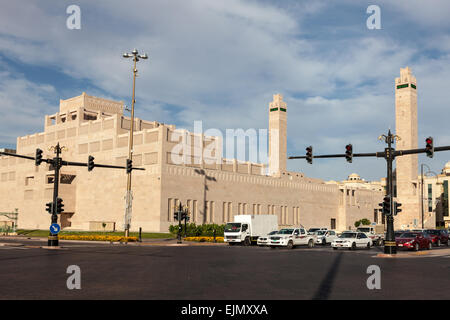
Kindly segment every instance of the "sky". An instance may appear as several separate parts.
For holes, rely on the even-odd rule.
[[[315,154],[344,153],[346,144],[352,143],[354,153],[383,151],[385,144],[376,139],[390,129],[395,133],[395,110],[394,79],[399,76],[400,69],[409,66],[417,79],[419,147],[425,147],[425,137],[433,136],[435,146],[450,145],[449,115],[450,53],[450,4],[449,0],[369,1],[345,0],[284,1],[254,0],[216,0],[88,1],[24,0],[20,1],[2,1],[0,5],[0,147],[15,148],[16,137],[43,131],[44,115],[57,113],[60,100],[86,93],[131,104],[132,61],[121,57],[135,48],[149,56],[148,60],[139,61],[136,91],[136,116],[142,119],[172,124],[180,128],[193,129],[194,121],[203,120],[203,129],[216,128],[225,133],[226,129],[266,129],[268,125],[268,110],[273,94],[282,93],[288,109],[288,155],[305,155],[305,148],[312,144]],[[303,172],[306,176],[328,180],[343,180],[354,171],[367,180],[378,180],[386,175],[386,162],[382,159],[355,158],[351,164],[343,158],[331,159],[314,159],[312,166],[304,160],[288,160],[288,170]],[[432,160],[421,154],[418,161],[427,165],[438,174],[450,157],[449,152],[438,152]],[[370,4],[380,7],[380,29],[369,29],[366,24],[372,13],[366,13]],[[80,7],[80,29],[68,29],[67,22],[73,13],[66,10],[71,4]]]

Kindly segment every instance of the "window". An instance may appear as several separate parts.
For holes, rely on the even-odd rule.
[[[54,182],[54,175],[47,175],[46,179],[46,183],[49,184],[53,184]]]
[[[34,176],[28,176],[30,177],[26,177],[25,180],[25,186],[33,185],[34,180]]]
[[[336,219],[331,219],[331,229],[336,229]]]
[[[432,185],[430,184],[428,184],[428,212],[432,212]]]

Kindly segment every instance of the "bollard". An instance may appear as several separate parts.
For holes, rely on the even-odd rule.
[[[139,242],[142,242],[142,229],[140,226],[139,231]]]

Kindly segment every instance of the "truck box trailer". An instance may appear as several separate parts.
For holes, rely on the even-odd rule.
[[[236,215],[233,222],[230,222],[226,224],[224,232],[224,241],[230,244],[240,243],[245,245],[249,245],[253,242],[257,241],[258,237],[266,235],[270,232],[278,229],[278,217],[275,215]]]

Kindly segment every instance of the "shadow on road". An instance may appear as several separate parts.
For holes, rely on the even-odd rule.
[[[327,300],[332,290],[334,280],[338,272],[343,253],[339,253],[330,267],[325,277],[322,281],[320,285],[320,286],[312,299],[315,300]]]

